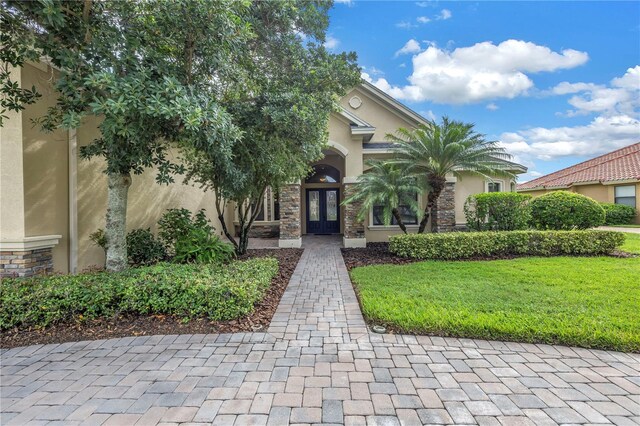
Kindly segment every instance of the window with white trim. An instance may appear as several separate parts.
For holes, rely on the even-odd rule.
[[[501,192],[502,190],[502,182],[496,181],[492,182],[487,182],[487,192]]]
[[[269,187],[265,192],[264,196],[263,201],[260,206],[260,211],[256,217],[255,222],[267,222],[276,221],[280,220],[279,203],[279,196],[273,189]],[[235,216],[235,220],[238,221],[239,219],[238,212],[236,209]]]
[[[626,185],[624,186],[616,186],[614,189],[614,200],[615,204],[620,204],[630,206],[636,208],[636,189],[635,185]]]

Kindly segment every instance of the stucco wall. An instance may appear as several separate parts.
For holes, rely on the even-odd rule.
[[[33,124],[32,120],[44,116],[48,108],[55,105],[57,96],[50,82],[53,74],[49,67],[26,64],[22,72],[22,87],[35,86],[42,97],[34,104],[27,106],[22,114],[23,158],[24,202],[25,236],[62,235],[61,241],[52,250],[55,271],[68,272],[69,228],[69,212],[68,208],[69,196],[68,165],[69,131],[59,130],[49,133],[43,132],[40,126]]]

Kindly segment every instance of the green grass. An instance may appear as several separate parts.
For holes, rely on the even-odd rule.
[[[609,227],[620,228],[640,228],[640,225],[633,224],[630,224],[626,225],[605,225]]]
[[[634,233],[625,233],[626,238],[625,239],[625,243],[619,248],[622,250],[627,252],[636,254],[640,254],[640,234]]]
[[[539,342],[628,351],[640,351],[640,260],[636,258],[579,257],[554,257],[488,261],[429,261],[403,265],[380,265],[356,268],[351,271],[353,281],[358,290],[364,314],[370,321],[388,325],[405,332],[526,342]]]

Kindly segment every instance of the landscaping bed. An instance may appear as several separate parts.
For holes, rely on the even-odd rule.
[[[253,259],[263,257],[275,257],[278,262],[278,270],[260,299],[255,303],[252,312],[238,319],[220,320],[214,321],[202,316],[186,321],[183,316],[160,314],[121,314],[89,320],[54,323],[46,327],[14,327],[0,332],[0,347],[12,347],[38,344],[61,343],[71,341],[104,339],[121,337],[166,334],[193,334],[226,333],[248,331],[265,331],[268,326],[302,253],[303,249],[260,249],[250,251],[239,260]],[[1,309],[9,309],[6,305]]]
[[[634,258],[594,257],[529,257],[506,260],[486,261],[425,261],[402,264],[353,267],[358,264],[353,260],[348,261],[352,268],[350,272],[364,315],[371,324],[385,325],[387,329],[396,332],[539,343],[574,345],[584,347],[639,352],[640,345],[640,261]]]

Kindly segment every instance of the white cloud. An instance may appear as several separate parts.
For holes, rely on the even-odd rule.
[[[431,121],[436,121],[437,119],[436,115],[434,114],[432,110],[427,110],[423,111],[420,111],[419,114],[424,117]]]
[[[565,115],[569,116],[584,115],[594,113],[600,113],[605,115],[632,114],[640,105],[640,66],[628,69],[623,76],[611,80],[610,86],[581,82],[577,83],[561,82],[552,89],[552,93],[560,95],[574,94],[567,102],[576,109],[566,111]]]
[[[335,0],[335,3],[342,4],[344,4],[348,6],[352,6],[354,2],[353,0]]]
[[[339,39],[336,38],[332,36],[327,36],[326,40],[324,44],[324,47],[328,49],[333,49],[337,47],[340,43]]]
[[[452,14],[450,10],[446,9],[442,9],[440,13],[437,17],[436,19],[442,20],[446,20],[451,18],[452,16]]]
[[[423,101],[450,104],[466,104],[500,98],[512,98],[525,94],[533,87],[533,83],[526,73],[548,72],[576,67],[585,63],[588,59],[587,53],[571,49],[555,52],[547,47],[519,40],[507,40],[497,45],[489,41],[448,51],[433,45],[412,58],[413,66],[412,74],[408,79],[410,84],[405,86],[393,86],[385,79],[381,78],[373,82],[376,86],[398,99],[418,102]]]
[[[499,109],[499,106],[497,104],[493,103],[490,103],[486,105],[486,109],[491,110],[489,111],[494,111]]]
[[[395,24],[395,26],[399,28],[405,29],[409,29],[416,28],[418,25],[411,23],[413,22],[407,21],[401,21]]]
[[[414,39],[410,39],[402,48],[395,52],[395,57],[405,54],[416,53],[421,51],[421,47],[419,42]]]
[[[426,16],[420,16],[416,18],[416,19],[418,23],[425,24],[431,21],[431,19]]]
[[[428,1],[422,1],[414,3],[419,7],[427,7],[431,6],[430,2]]]

